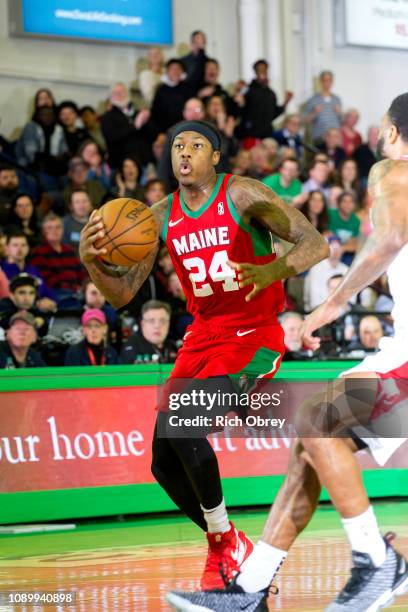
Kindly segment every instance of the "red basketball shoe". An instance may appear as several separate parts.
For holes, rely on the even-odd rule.
[[[230,531],[223,533],[207,533],[208,547],[208,551],[206,563],[200,584],[201,590],[206,590],[223,589],[233,578],[238,572],[242,564],[253,551],[254,546],[252,542],[243,532],[236,529],[232,522],[230,522]]]

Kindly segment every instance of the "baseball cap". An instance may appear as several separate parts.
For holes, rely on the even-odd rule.
[[[330,236],[327,239],[328,244],[333,244],[331,243],[336,242],[340,244],[341,244],[341,240],[338,236],[334,235]]]
[[[106,317],[104,313],[104,312],[99,309],[89,309],[84,312],[81,318],[81,323],[84,327],[85,326],[92,320],[96,320],[102,324],[106,324]]]
[[[14,292],[18,288],[24,286],[30,286],[37,289],[40,283],[38,279],[32,275],[26,273],[22,273],[13,277],[11,281],[9,286],[11,291]]]
[[[36,324],[34,316],[30,313],[26,311],[22,310],[23,311],[19,311],[13,315],[12,316],[9,321],[9,328],[11,328],[13,324],[17,321],[23,321],[30,325],[35,329],[36,329]]]

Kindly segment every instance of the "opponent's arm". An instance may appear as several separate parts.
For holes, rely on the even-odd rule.
[[[255,289],[247,296],[247,300],[251,299],[263,288],[278,280],[282,280],[306,270],[328,256],[329,249],[326,241],[307,219],[304,215],[295,208],[288,205],[270,189],[258,181],[248,178],[236,178],[229,187],[229,193],[239,214],[244,222],[250,224],[251,219],[255,219],[277,236],[295,245],[286,255],[264,265],[243,264],[231,262],[231,266],[238,271],[238,279],[241,288],[253,284]]]
[[[104,265],[99,258],[105,253],[105,249],[96,249],[94,245],[95,241],[103,237],[105,233],[101,216],[98,211],[94,211],[81,233],[79,251],[81,260],[94,283],[105,297],[115,308],[119,308],[129,303],[145,281],[152,269],[159,246],[139,263],[128,269],[125,273],[121,273],[114,268]],[[167,197],[158,203],[152,206],[151,210],[156,219],[160,234],[168,206]]]

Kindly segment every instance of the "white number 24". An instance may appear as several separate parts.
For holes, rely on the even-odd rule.
[[[236,280],[236,272],[228,264],[228,255],[226,250],[215,252],[208,270],[208,275],[213,282],[222,282],[222,288],[226,292],[239,290],[239,285]],[[183,260],[184,267],[188,270],[197,269],[188,274],[193,287],[194,295],[198,297],[204,297],[212,295],[214,291],[210,283],[206,282],[207,274],[204,260],[199,257],[194,257]],[[200,283],[200,288],[196,285]]]

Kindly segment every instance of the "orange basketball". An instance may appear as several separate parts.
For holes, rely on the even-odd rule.
[[[94,243],[97,249],[105,248],[107,252],[102,259],[111,264],[130,267],[144,259],[156,247],[158,240],[158,230],[156,220],[150,209],[146,205],[139,201],[127,198],[118,198],[107,203],[99,209],[105,229],[105,236]]]

